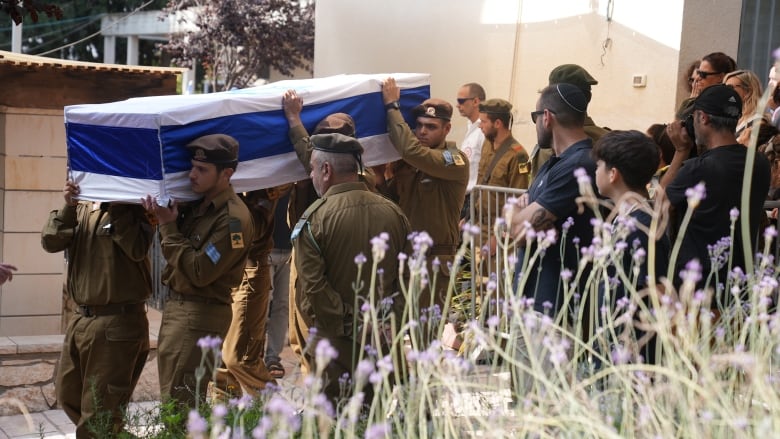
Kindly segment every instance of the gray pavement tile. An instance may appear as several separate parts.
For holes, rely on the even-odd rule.
[[[40,433],[60,433],[54,424],[53,424],[41,413],[32,413],[29,420],[32,424],[32,431],[27,418],[23,415],[16,415],[0,417],[0,428],[5,434],[11,438],[34,437],[40,437]]]

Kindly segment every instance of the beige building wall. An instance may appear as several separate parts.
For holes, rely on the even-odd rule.
[[[431,74],[431,94],[455,104],[456,90],[464,83],[473,81],[484,85],[488,96],[508,99],[514,106],[515,117],[514,134],[529,151],[537,140],[530,118],[540,89],[547,85],[548,72],[559,64],[576,63],[586,68],[600,83],[593,87],[593,98],[589,111],[597,124],[616,129],[645,129],[653,123],[670,121],[681,96],[678,87],[680,72],[691,60],[713,51],[724,51],[735,57],[738,42],[741,0],[659,0],[652,2],[589,0],[408,0],[317,0],[314,75],[318,77],[344,73],[422,72]],[[450,139],[459,142],[464,134],[465,120],[456,114]],[[645,86],[633,87],[634,75],[645,79]],[[615,5],[610,14],[607,9],[610,4]]]
[[[49,254],[42,250],[40,242],[40,231],[50,211],[63,205],[62,192],[66,171],[65,134],[62,111],[0,107],[0,147],[2,194],[2,260],[16,265],[19,270],[11,281],[0,287],[0,336],[57,334],[61,332],[62,287],[64,266],[63,253]]]

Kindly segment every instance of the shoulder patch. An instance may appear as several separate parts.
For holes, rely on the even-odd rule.
[[[454,164],[453,154],[448,150],[444,150],[446,151],[443,151],[443,158],[446,166],[450,166]]]
[[[461,156],[460,152],[457,152],[453,154],[453,156],[454,162],[456,166],[463,166],[465,165],[465,161],[464,161],[462,156]]]
[[[229,233],[231,244],[232,249],[240,249],[244,248],[244,239],[241,227],[241,223],[240,219],[236,218],[230,218],[229,225]]]

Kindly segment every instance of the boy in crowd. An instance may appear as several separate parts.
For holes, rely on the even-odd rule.
[[[640,255],[642,251],[649,253],[649,241],[648,232],[651,225],[653,209],[649,201],[647,186],[657,169],[660,160],[658,147],[651,138],[638,131],[629,131],[612,131],[604,135],[595,145],[592,153],[597,166],[595,174],[596,185],[600,194],[610,199],[614,205],[611,216],[615,231],[626,226],[629,231],[625,238],[620,240],[628,245],[607,272],[610,277],[618,279],[608,291],[600,287],[599,301],[606,306],[605,312],[614,313],[617,302],[628,295],[626,282],[632,283],[638,293],[648,286],[648,264],[654,262],[656,276],[665,274],[667,269],[670,245],[669,239],[662,230],[656,230],[655,259],[650,261]],[[649,343],[643,351],[645,361],[654,362],[654,343]],[[642,339],[642,331],[637,331],[637,339]],[[625,273],[625,278],[618,273]]]

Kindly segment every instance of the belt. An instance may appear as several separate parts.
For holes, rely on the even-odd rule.
[[[125,314],[136,313],[142,313],[146,312],[146,303],[142,302],[143,303],[123,304],[118,304],[96,305],[92,306],[84,305],[77,305],[75,312],[85,317],[94,317]]]
[[[457,251],[457,246],[453,245],[435,245],[430,248],[429,255],[454,255]]]
[[[214,298],[210,298],[202,296],[194,295],[185,295],[177,293],[173,291],[169,291],[168,297],[170,301],[171,300],[183,301],[200,303],[214,305],[229,305],[229,304]]]

